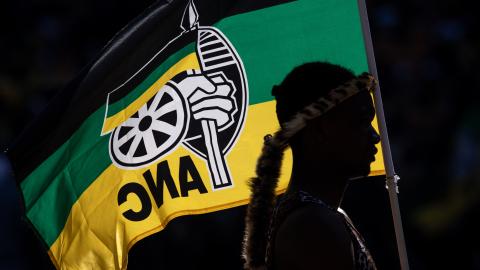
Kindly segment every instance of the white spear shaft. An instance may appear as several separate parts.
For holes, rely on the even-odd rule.
[[[219,147],[217,137],[218,136],[217,127],[215,121],[211,120],[201,120],[202,129],[204,137],[207,150],[207,160],[211,176],[214,183],[214,187],[223,187],[229,185],[231,182],[230,175],[225,161],[222,153]]]
[[[401,268],[403,270],[408,270],[409,268],[405,242],[399,204],[397,194],[398,190],[397,181],[399,179],[395,172],[388,136],[379,83],[374,92],[374,100],[381,141],[385,168],[386,170],[386,185],[388,189],[392,215],[394,225]],[[365,0],[358,0],[358,3],[360,14],[368,61],[369,69],[372,74],[378,79],[378,76],[374,54]]]

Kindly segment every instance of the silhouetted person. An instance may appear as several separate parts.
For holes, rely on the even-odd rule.
[[[274,86],[272,93],[277,100],[276,110],[281,129],[273,136],[266,136],[263,151],[257,163],[257,177],[251,180],[252,195],[247,214],[244,253],[246,269],[273,269],[277,270],[290,269],[300,270],[305,269],[376,269],[373,260],[365,246],[364,241],[349,219],[339,208],[345,190],[350,179],[368,175],[377,150],[374,146],[381,140],[371,124],[375,114],[370,92],[374,86],[373,76],[365,73],[358,77],[345,68],[327,63],[316,62],[305,64],[294,69],[279,86]],[[293,166],[289,185],[285,194],[277,199],[273,192],[277,185],[283,152],[289,145],[293,155]]]

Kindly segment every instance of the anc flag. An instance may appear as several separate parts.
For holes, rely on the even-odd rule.
[[[153,5],[114,37],[95,61],[53,99],[48,107],[24,133],[8,152],[23,196],[27,218],[47,245],[52,260],[58,269],[126,269],[128,251],[137,241],[163,229],[171,219],[182,215],[199,214],[247,204],[249,193],[246,183],[254,174],[255,163],[260,152],[264,136],[278,129],[273,98],[270,93],[272,85],[279,83],[292,68],[308,61],[327,61],[345,66],[358,73],[368,70],[367,60],[357,0],[174,0],[169,3]],[[278,193],[286,188],[292,158],[287,154]],[[376,162],[372,166],[372,174],[384,174],[383,161],[379,151]]]

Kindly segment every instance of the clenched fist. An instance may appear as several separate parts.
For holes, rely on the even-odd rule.
[[[190,75],[179,83],[178,86],[182,94],[188,101],[194,119],[199,120],[214,120],[218,128],[221,128],[233,122],[232,114],[236,112],[236,104],[233,98],[234,88],[233,84],[221,73],[209,77],[202,74]]]

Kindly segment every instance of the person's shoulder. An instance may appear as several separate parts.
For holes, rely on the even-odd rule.
[[[274,251],[276,264],[276,269],[313,269],[320,267],[327,269],[352,269],[353,263],[351,237],[340,214],[326,207],[311,204],[303,206],[297,209],[288,215],[278,229],[276,234]]]

